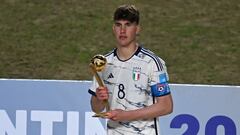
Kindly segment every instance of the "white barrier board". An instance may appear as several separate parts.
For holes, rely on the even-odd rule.
[[[0,135],[105,135],[105,129],[106,121],[101,119],[91,117],[93,113],[91,111],[89,102],[90,98],[90,94],[88,94],[88,89],[90,85],[91,81],[83,81],[39,80],[16,80],[0,79]],[[240,86],[223,86],[193,85],[171,84],[170,86],[174,102],[174,110],[172,114],[160,118],[161,129],[160,130],[162,135],[240,135],[240,108],[238,104],[240,103]]]

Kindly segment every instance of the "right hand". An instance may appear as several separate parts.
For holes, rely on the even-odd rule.
[[[97,99],[101,101],[108,100],[109,96],[107,87],[98,87],[96,90],[96,95]]]

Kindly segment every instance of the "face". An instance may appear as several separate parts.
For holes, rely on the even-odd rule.
[[[140,28],[138,27],[140,26],[135,23],[131,23],[130,21],[124,20],[119,20],[115,21],[115,22],[113,26],[113,32],[117,41],[118,45],[124,47],[131,45],[135,45],[136,43],[136,36],[139,32]]]

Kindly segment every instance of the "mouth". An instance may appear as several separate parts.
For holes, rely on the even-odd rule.
[[[128,36],[123,35],[119,36],[119,38],[120,40],[124,40],[128,38],[126,37]]]

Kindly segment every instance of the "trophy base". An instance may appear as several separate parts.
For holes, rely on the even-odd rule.
[[[99,112],[101,113],[97,113],[92,116],[93,117],[105,118],[109,115],[108,114],[107,112]]]

